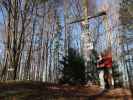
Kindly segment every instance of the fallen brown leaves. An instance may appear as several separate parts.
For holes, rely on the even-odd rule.
[[[128,89],[118,88],[106,90],[104,90],[100,88],[98,87],[100,86],[94,85],[87,86],[79,85],[74,86],[66,85],[57,84],[49,83],[38,82],[28,81],[29,82],[22,81],[16,82],[16,81],[14,82],[1,82],[0,85],[0,90],[1,92],[5,92],[6,94],[6,91],[22,91],[20,90],[30,91],[30,90],[35,93],[41,95],[59,96],[64,97],[86,97],[84,98],[88,97],[92,97],[96,99],[94,100],[111,100],[108,98],[115,98],[115,100],[122,100],[123,98],[127,98],[123,100],[132,100],[131,97],[132,95],[130,90]],[[38,91],[40,92],[35,92]]]

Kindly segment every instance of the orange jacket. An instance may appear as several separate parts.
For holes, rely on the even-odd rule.
[[[97,67],[100,68],[106,67],[107,68],[111,68],[112,66],[112,57],[110,56],[105,56],[107,57],[103,57],[100,61],[98,61]]]

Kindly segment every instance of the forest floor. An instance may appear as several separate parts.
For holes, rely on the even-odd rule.
[[[8,82],[0,82],[0,100],[133,100],[131,92],[129,89],[118,88],[106,90],[104,90],[100,88],[96,85],[86,86],[75,86],[63,85],[48,83],[37,82],[29,81],[10,81]]]

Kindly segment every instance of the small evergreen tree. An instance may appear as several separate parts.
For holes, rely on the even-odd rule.
[[[75,52],[77,51],[72,48],[69,48],[68,51],[68,56],[63,57],[63,59],[64,60],[60,61],[63,66],[63,68],[61,68],[62,74],[62,76],[60,80],[60,83],[65,83],[63,84],[67,83],[72,85],[73,84],[81,84],[85,83],[85,70],[84,59],[78,54],[80,53]]]

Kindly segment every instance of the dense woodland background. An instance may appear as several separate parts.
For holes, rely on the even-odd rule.
[[[110,20],[110,16],[106,16],[96,18],[89,21],[89,27],[84,25],[83,23],[68,24],[72,21],[81,18],[86,18],[87,15],[92,16],[98,12],[97,4],[92,0],[30,0],[0,0],[1,24],[1,34],[2,38],[1,43],[3,45],[1,54],[0,73],[0,80],[32,80],[49,82],[58,83],[58,82],[75,84],[78,83],[85,83],[90,81],[97,84],[98,80],[96,65],[98,53],[103,52],[111,46],[113,58],[114,65],[113,69],[115,82],[117,86],[123,86],[126,75],[127,81],[126,87],[131,86],[132,88],[133,67],[132,46],[128,47],[131,42],[133,38],[131,38],[133,29],[133,14],[132,12],[133,8],[133,4],[132,0],[120,0],[119,7],[119,18],[117,19],[120,23],[116,34],[119,33],[119,35],[116,39],[120,42],[119,43],[115,42],[119,47],[119,48],[110,43],[112,31],[116,26],[109,28],[108,24],[108,20]],[[84,43],[86,37],[88,44],[88,38],[93,41],[93,49],[91,52],[87,52],[87,55],[89,55],[89,59],[86,63],[86,58],[83,52],[89,49],[84,49]],[[101,40],[101,36],[108,35],[108,41],[105,41],[100,44],[99,43],[100,38]],[[90,34],[83,36],[87,27]],[[114,52],[113,50],[119,51],[120,48],[120,52]],[[122,74],[125,74],[124,78]],[[105,30],[104,32],[100,30]],[[106,43],[106,46],[103,44]],[[89,5],[93,5],[92,7]]]

